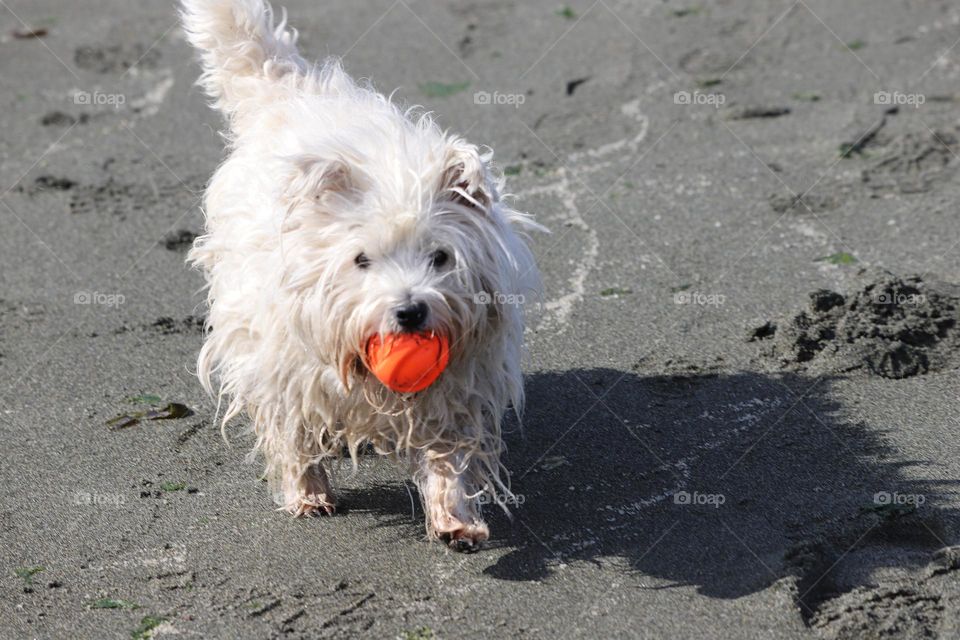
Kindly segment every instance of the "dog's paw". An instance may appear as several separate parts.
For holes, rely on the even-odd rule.
[[[336,502],[332,495],[322,493],[316,494],[299,495],[294,502],[288,506],[286,510],[296,517],[316,517],[324,515],[334,515],[336,511]]]
[[[472,553],[478,551],[482,545],[489,537],[489,527],[483,522],[468,524],[456,522],[456,526],[440,531],[435,532],[438,538],[453,550],[464,553]],[[455,522],[453,518],[447,519]]]

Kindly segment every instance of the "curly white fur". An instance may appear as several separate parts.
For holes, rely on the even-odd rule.
[[[428,533],[471,549],[489,535],[478,508],[482,491],[510,497],[509,478],[502,466],[501,419],[509,406],[520,412],[524,400],[520,364],[524,324],[523,309],[512,301],[539,297],[539,276],[524,234],[541,226],[502,202],[503,178],[491,165],[492,154],[440,130],[427,114],[401,109],[371,87],[355,84],[335,58],[313,67],[297,54],[296,37],[262,0],[183,0],[182,16],[190,42],[201,51],[204,68],[200,83],[229,120],[229,156],[213,176],[205,197],[206,232],[196,243],[188,258],[203,269],[209,284],[208,334],[198,359],[199,378],[207,390],[228,402],[222,424],[245,411],[250,415],[271,484],[281,506],[295,514],[334,510],[335,499],[323,463],[348,451],[355,464],[360,446],[371,442],[377,452],[410,462],[424,501]],[[425,303],[429,311],[425,329],[448,334],[451,346],[449,367],[431,387],[415,395],[387,391],[364,367],[364,346],[370,335],[398,331],[395,309],[412,301]],[[440,249],[450,256],[441,267],[432,258]],[[488,305],[476,302],[480,293],[495,294]],[[362,252],[370,262],[362,267],[355,261]]]

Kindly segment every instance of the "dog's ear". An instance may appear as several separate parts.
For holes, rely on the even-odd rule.
[[[476,146],[455,139],[449,145],[444,162],[439,193],[441,199],[454,202],[470,208],[486,211],[496,199],[496,189],[489,177],[486,163]]]
[[[300,202],[308,201],[322,205],[330,203],[333,198],[348,201],[353,200],[360,192],[362,188],[359,172],[344,158],[324,158],[313,155],[299,157],[295,162],[295,170],[287,188],[287,196]]]

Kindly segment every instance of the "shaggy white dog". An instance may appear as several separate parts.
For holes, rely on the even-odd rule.
[[[474,550],[489,534],[480,509],[482,502],[510,502],[509,477],[502,464],[501,420],[508,406],[519,412],[524,402],[520,364],[524,326],[523,309],[515,301],[538,297],[539,277],[525,232],[541,228],[528,216],[512,210],[502,200],[503,179],[477,147],[440,130],[428,115],[401,110],[386,97],[351,80],[336,58],[314,67],[296,52],[296,31],[274,24],[272,9],[262,0],[183,0],[182,17],[190,42],[202,52],[201,84],[228,119],[228,157],[212,177],[205,198],[206,231],[191,251],[190,260],[203,269],[209,284],[208,334],[198,359],[198,375],[208,391],[228,400],[222,424],[246,410],[250,416],[273,492],[283,508],[296,515],[334,513],[336,500],[326,466],[348,450],[355,467],[359,448],[370,443],[378,453],[409,462],[425,508],[428,533],[461,550]],[[451,343],[449,365],[432,386],[418,393],[392,393],[366,369],[365,346],[371,335],[421,331],[444,333]]]

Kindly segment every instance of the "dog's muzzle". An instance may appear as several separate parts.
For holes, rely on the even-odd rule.
[[[429,310],[426,304],[422,302],[415,302],[399,308],[395,311],[395,315],[397,323],[402,330],[406,332],[414,332],[423,329],[429,314]]]

